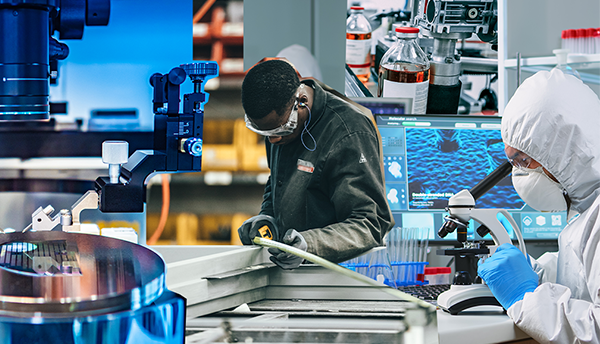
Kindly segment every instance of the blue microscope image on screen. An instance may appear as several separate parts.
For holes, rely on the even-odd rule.
[[[409,209],[444,209],[450,197],[463,189],[470,189],[502,163],[506,161],[500,130],[450,129],[406,128],[407,168],[409,199]],[[476,201],[476,208],[488,208],[521,209],[524,203],[513,188],[510,177],[507,177]]]

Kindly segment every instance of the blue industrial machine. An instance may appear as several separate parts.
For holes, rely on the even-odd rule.
[[[136,151],[122,167],[120,175],[113,183],[106,177],[101,177],[96,180],[96,187],[100,200],[100,210],[104,212],[142,212],[145,199],[145,179],[152,173],[161,171],[176,172],[201,171],[203,116],[203,105],[208,99],[208,94],[203,92],[203,85],[209,79],[218,75],[218,65],[214,62],[198,62],[175,67],[167,74],[155,74],[150,78],[150,82],[154,88],[153,110],[155,114],[154,129],[154,150],[149,151],[143,150]],[[179,114],[180,92],[179,85],[185,81],[188,75],[194,84],[194,93],[184,95],[183,114]]]
[[[203,89],[207,80],[218,75],[218,63],[208,61],[181,65],[164,74],[157,73],[149,77],[153,92],[154,127],[152,147],[136,144],[134,153],[130,158],[127,142],[112,140],[103,142],[103,160],[109,164],[109,176],[96,179],[95,190],[89,190],[71,208],[54,215],[51,207],[35,212],[31,224],[22,232],[0,233],[0,333],[4,343],[184,343],[185,299],[165,288],[165,263],[160,256],[146,247],[116,239],[79,233],[81,226],[79,214],[83,209],[98,209],[103,212],[144,212],[147,176],[155,172],[189,172],[201,170],[204,105],[209,98]],[[110,15],[110,0],[0,0],[0,119],[4,127],[19,126],[20,130],[29,126],[44,133],[52,133],[51,127],[44,126],[50,121],[49,86],[57,77],[57,61],[67,57],[70,49],[52,36],[57,31],[60,39],[80,39],[85,25],[107,25]],[[180,85],[189,77],[194,85],[193,92],[180,97]]]

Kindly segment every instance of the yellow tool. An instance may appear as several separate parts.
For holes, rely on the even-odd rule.
[[[273,235],[271,230],[268,225],[263,225],[258,231],[261,237],[266,239],[273,240]]]
[[[278,241],[282,239],[279,238],[279,234],[275,220],[271,217],[266,217],[255,221],[252,225],[252,230],[249,232],[252,233],[249,237],[259,236],[265,239]]]

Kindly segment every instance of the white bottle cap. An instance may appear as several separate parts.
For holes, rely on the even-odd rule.
[[[569,49],[555,49],[551,52],[556,55],[557,59],[557,64],[567,64],[567,58],[570,51]]]

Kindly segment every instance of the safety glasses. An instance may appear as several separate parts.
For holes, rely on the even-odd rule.
[[[298,112],[298,101],[296,100],[293,106],[287,122],[280,126],[276,128],[267,130],[263,130],[256,127],[254,123],[252,123],[249,117],[245,114],[245,119],[246,127],[257,134],[269,137],[272,136],[285,136],[289,135],[293,133],[297,126]]]
[[[513,167],[520,169],[524,169],[528,168],[531,164],[532,160],[533,159],[523,152],[517,151],[518,152],[510,156],[507,155],[508,160]]]

